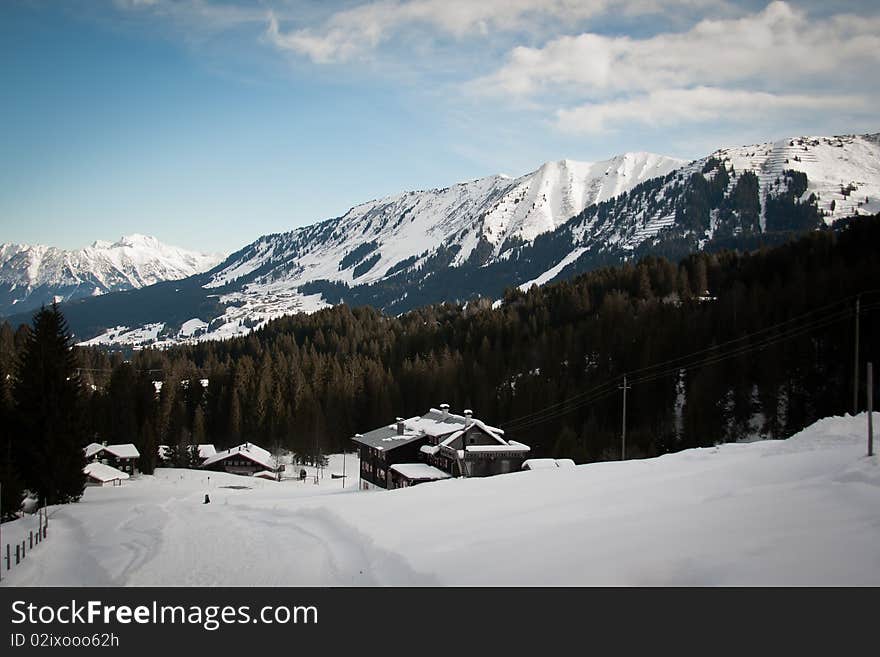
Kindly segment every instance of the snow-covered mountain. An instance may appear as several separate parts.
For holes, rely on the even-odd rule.
[[[635,186],[627,194],[590,207],[555,231],[552,237],[556,248],[553,266],[520,286],[524,287],[588,269],[595,263],[606,263],[657,252],[673,257],[701,249],[725,246],[739,248],[777,236],[785,240],[788,233],[830,225],[839,218],[880,212],[880,134],[823,137],[798,137],[760,144],[720,149],[705,157],[688,163],[663,177]]]
[[[137,234],[122,237],[118,242],[96,241],[90,246],[77,250],[65,250],[43,245],[0,244],[0,316],[27,311],[54,300],[63,301],[117,291],[141,288],[158,282],[185,278],[207,270],[219,263],[224,256],[203,254],[164,244],[153,237]]]
[[[535,171],[514,179],[498,175],[432,190],[403,193],[355,206],[343,216],[281,235],[266,236],[232,257],[213,275],[206,287],[219,288],[241,280],[254,289],[258,286],[274,289],[295,288],[309,281],[327,279],[350,285],[372,283],[386,277],[395,267],[423,265],[441,247],[455,250],[449,265],[458,266],[473,260],[482,265],[500,258],[514,246],[532,241],[539,235],[554,230],[586,207],[614,197],[653,177],[662,176],[683,165],[683,161],[649,153],[629,153],[596,164],[566,160],[546,163]]]
[[[722,149],[690,163],[650,153],[628,153],[595,164],[565,160],[547,163],[522,177],[493,176],[438,189],[403,193],[355,206],[344,215],[285,233],[264,236],[232,255],[213,270],[167,286],[154,286],[126,296],[111,295],[66,307],[80,338],[92,344],[158,345],[228,337],[245,333],[275,317],[296,312],[311,312],[331,304],[371,305],[395,313],[437,301],[463,301],[478,295],[498,299],[508,287],[524,288],[653,253],[676,259],[699,249],[748,248],[785,241],[793,234],[820,227],[842,217],[880,212],[880,137],[876,136],[798,137],[756,145]]]

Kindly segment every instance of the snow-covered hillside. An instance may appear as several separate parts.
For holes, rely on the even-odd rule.
[[[694,449],[653,459],[600,463],[511,474],[482,479],[454,479],[391,491],[358,491],[355,478],[343,490],[340,480],[268,482],[201,471],[160,470],[156,476],[125,481],[121,487],[89,488],[80,503],[56,508],[50,522],[50,536],[2,581],[5,586],[40,585],[304,585],[327,586],[370,585],[799,585],[880,585],[880,525],[877,521],[880,460],[866,457],[866,415],[823,419],[788,440],[724,444],[714,448]],[[341,471],[338,458],[328,472]],[[226,487],[234,484],[252,486],[241,490]],[[207,491],[213,503],[201,504]]]
[[[41,245],[0,244],[0,315],[23,311],[53,300],[65,301],[70,299],[144,287],[161,281],[182,279],[207,270],[219,263],[223,257],[218,255],[207,255],[164,244],[153,237],[133,233],[114,243],[99,240],[81,250],[67,250]]]
[[[784,170],[802,171],[807,175],[808,185],[804,197],[816,194],[819,206],[826,214],[826,223],[830,224],[835,219],[856,214],[872,214],[880,211],[880,133],[862,136],[850,135],[830,137],[815,136],[791,138],[768,143],[717,150],[713,155],[739,171],[751,170],[757,174],[761,187],[761,200]]]

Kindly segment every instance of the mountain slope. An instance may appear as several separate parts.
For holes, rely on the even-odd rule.
[[[41,245],[0,244],[0,316],[28,311],[55,300],[63,301],[112,292],[140,288],[167,280],[183,279],[211,268],[221,260],[221,256],[203,254],[164,244],[153,237],[135,234],[120,238],[117,242],[96,241],[91,246],[78,250],[67,250]]]
[[[226,337],[247,332],[273,318],[294,312],[310,312],[330,304],[371,305],[395,314],[436,301],[463,301],[478,295],[499,299],[508,287],[538,284],[650,254],[678,258],[697,250],[742,249],[777,243],[850,214],[868,214],[880,211],[880,138],[876,135],[832,137],[801,137],[718,151],[688,163],[646,153],[629,153],[598,163],[552,162],[516,179],[494,176],[434,190],[404,193],[356,206],[342,216],[286,233],[265,236],[232,255],[212,271],[168,285],[69,304],[65,310],[78,336],[95,344],[155,345]]]

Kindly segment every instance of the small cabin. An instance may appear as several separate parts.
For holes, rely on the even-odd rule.
[[[244,443],[235,447],[220,451],[204,460],[201,466],[204,469],[227,472],[227,473],[250,476],[262,471],[268,471],[272,473],[283,471],[285,466],[281,464],[276,466],[274,457],[270,452],[252,443]]]
[[[121,444],[91,443],[84,449],[87,460],[99,462],[131,475],[138,474],[138,462],[141,456],[135,445],[131,443]]]

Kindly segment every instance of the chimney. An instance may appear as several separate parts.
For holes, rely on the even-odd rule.
[[[439,406],[439,407],[441,411],[442,418],[444,419],[448,417],[449,415],[449,409],[450,407],[448,403],[444,403]]]
[[[473,413],[471,409],[466,409],[464,410],[465,420],[465,426],[468,427],[473,423],[472,415]]]
[[[400,417],[396,417],[396,423],[397,435],[403,435],[404,433],[404,419]]]

